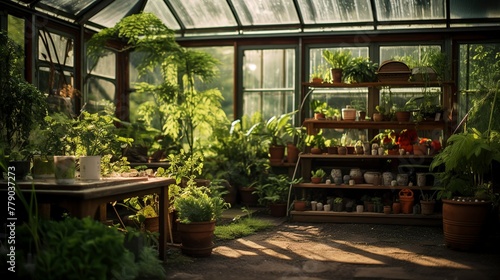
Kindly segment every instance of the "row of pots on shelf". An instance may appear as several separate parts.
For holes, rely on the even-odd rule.
[[[366,183],[368,184],[372,184],[376,186],[380,185],[389,186],[404,186],[413,185],[413,183],[409,181],[409,174],[405,173],[400,173],[395,175],[391,172],[383,172],[367,171],[363,173],[360,168],[356,168],[350,169],[349,174],[342,175],[342,170],[335,168],[331,170],[330,177],[331,175],[332,180],[328,179],[326,181],[327,184],[332,183],[337,185],[344,184],[348,184],[350,185]],[[416,177],[417,186],[422,187],[427,185],[427,173],[417,173],[417,179]],[[315,178],[311,178],[311,182],[316,183],[320,183],[322,178],[318,178],[321,180],[312,180]]]
[[[341,202],[337,203],[336,202],[323,204],[322,202],[312,201],[309,202],[310,209],[306,202],[300,200],[294,201],[294,210],[299,211],[305,211],[309,209],[312,211],[322,211],[327,212],[331,211],[336,212],[354,212],[358,213],[369,212],[389,214],[415,214],[430,215],[434,213],[435,204],[435,200],[420,200],[420,204],[415,204],[414,201],[412,190],[405,189],[400,192],[400,200],[392,203],[392,205],[384,205],[377,203],[366,201],[362,204],[354,206],[351,201],[350,205]]]

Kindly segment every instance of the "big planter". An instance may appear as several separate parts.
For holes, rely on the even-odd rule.
[[[211,221],[209,222],[204,222],[178,223],[177,228],[180,233],[181,239],[181,252],[186,255],[194,257],[208,257],[211,255],[213,246],[213,235],[215,228],[215,221]]]
[[[491,206],[491,202],[465,202],[453,200],[443,200],[443,209],[442,213],[443,219],[443,226],[445,242],[446,246],[452,249],[464,251],[472,251],[482,245],[482,241],[485,240],[485,227],[489,211]]]

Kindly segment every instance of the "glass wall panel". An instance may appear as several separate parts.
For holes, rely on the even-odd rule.
[[[295,49],[262,49],[260,50],[245,50],[243,58],[243,115],[250,116],[256,112],[261,112],[266,119],[270,117],[292,111],[295,93]]]
[[[450,19],[470,19],[477,18],[475,19],[484,18],[496,18],[500,17],[500,1],[482,0],[475,0],[472,4],[470,0],[454,0],[450,2]]]
[[[484,132],[487,128],[487,124],[493,100],[493,95],[491,93],[498,90],[500,78],[500,44],[486,44],[475,43],[471,44],[460,44],[458,77],[459,103],[458,117],[459,123],[469,113],[467,127],[474,127]],[[492,127],[497,130],[500,126],[500,99],[497,95],[497,101],[495,104],[494,120],[496,120]],[[459,130],[465,128],[462,126]]]
[[[85,109],[91,112],[95,112],[101,109],[103,109],[99,107],[102,106],[104,101],[109,101],[114,102],[116,89],[114,83],[108,80],[102,79],[97,77],[93,77],[88,80],[87,86],[88,90],[87,101],[85,105]]]
[[[21,47],[24,53],[25,47],[25,32],[24,34],[25,27],[25,23],[24,19],[20,18],[10,15],[8,15],[8,24],[7,29],[8,37],[11,39]],[[25,63],[24,56],[20,58],[20,60],[17,66],[20,72],[24,74]]]
[[[41,30],[38,42],[39,54],[38,59],[41,60],[46,61],[52,64],[56,64],[68,66],[74,66],[74,39],[58,34],[44,30]]]

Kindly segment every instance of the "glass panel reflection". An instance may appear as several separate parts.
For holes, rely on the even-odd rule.
[[[468,0],[455,0],[450,2],[450,18],[455,19],[459,19],[464,18],[468,19],[473,18],[496,18],[500,17],[500,1],[482,0],[476,0],[472,3]]]
[[[108,28],[112,27],[123,18],[127,16],[132,9],[141,1],[137,0],[122,0],[118,1],[113,2],[105,8],[90,19],[89,21],[100,25]]]
[[[400,20],[412,20],[435,19],[445,19],[445,0],[429,0],[425,1],[415,0],[392,0],[390,1],[375,1],[378,19],[381,21]]]
[[[236,22],[230,9],[225,0],[174,0],[170,1],[181,21],[186,28],[198,28],[221,27],[236,26]]]
[[[97,0],[56,0],[58,1],[50,0],[41,0],[40,3],[54,8],[60,10],[61,10],[67,13],[76,15],[86,8],[94,2]]]
[[[147,12],[155,14],[166,26],[173,30],[177,30],[181,29],[179,24],[175,19],[172,13],[163,0],[149,0],[144,8],[144,12]]]
[[[288,24],[299,23],[297,11],[292,1],[278,0],[269,1],[255,0],[240,0],[232,2],[241,22],[244,25],[257,25],[280,24]]]
[[[323,23],[335,23],[350,22],[373,21],[373,15],[369,1],[370,0],[333,0],[335,1],[327,0],[300,0],[298,1],[303,18],[305,24]]]

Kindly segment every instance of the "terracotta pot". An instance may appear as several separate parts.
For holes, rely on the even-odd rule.
[[[342,81],[342,77],[343,73],[342,69],[336,68],[331,68],[331,71],[332,83],[341,83]]]
[[[416,145],[413,145],[413,154],[416,155],[427,155],[427,146],[418,144],[414,144]]]
[[[476,249],[486,240],[485,235],[486,234],[485,229],[487,219],[492,203],[490,202],[461,202],[453,200],[443,200],[443,208],[442,212],[443,220],[443,232],[444,230],[445,243],[449,248],[458,250],[469,251]]]
[[[390,214],[391,212],[391,206],[384,206],[383,209],[384,214]]]
[[[304,201],[294,201],[294,210],[299,211],[305,211],[306,209],[306,202]]]
[[[373,113],[373,117],[372,115],[373,121],[380,122],[378,121],[383,121],[383,115],[379,113]]]
[[[178,229],[181,234],[181,252],[186,255],[194,257],[207,257],[211,255],[213,246],[213,235],[215,228],[215,221],[210,221],[208,222],[200,222],[182,223],[178,223]]]
[[[338,147],[336,146],[332,147],[327,147],[327,150],[328,154],[338,154]]]
[[[314,116],[315,119],[318,120],[324,120],[325,118],[325,114],[321,113],[315,113]]]
[[[434,213],[435,202],[434,200],[430,201],[426,201],[422,200],[420,201],[421,207],[421,214],[426,215],[430,215]]]
[[[290,163],[295,163],[297,162],[300,151],[299,150],[296,146],[292,144],[288,144],[287,147],[287,162]]]
[[[359,121],[363,121],[366,120],[366,112],[364,111],[360,111],[359,114]]]
[[[322,150],[321,149],[316,147],[312,147],[311,149],[311,153],[314,154],[321,154],[322,152]]]
[[[311,177],[311,183],[315,183],[316,184],[321,183],[322,179],[323,178],[317,177]]]
[[[392,206],[393,215],[394,214],[400,214],[401,212],[401,204],[398,202],[394,202]]]
[[[408,111],[399,111],[395,113],[395,116],[398,122],[408,122],[410,121],[411,113]]]
[[[341,155],[346,155],[347,153],[347,147],[343,146],[339,146],[338,149],[338,154]]]
[[[269,158],[271,163],[278,164],[283,162],[285,151],[285,146],[270,146],[269,149],[269,153],[270,157]]]

